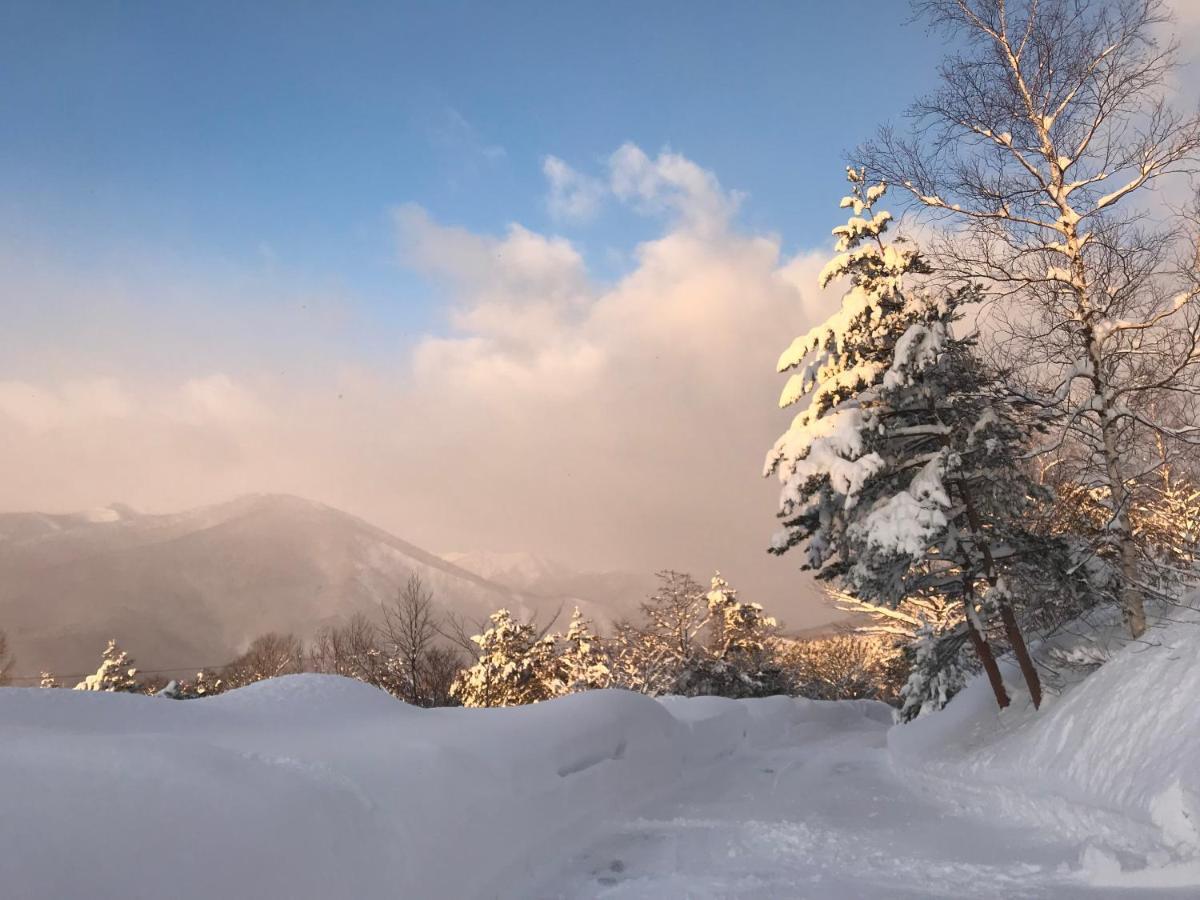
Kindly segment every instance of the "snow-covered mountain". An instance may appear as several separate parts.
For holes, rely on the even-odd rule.
[[[579,598],[584,604],[598,610],[600,621],[620,618],[633,613],[639,603],[654,591],[656,580],[653,573],[633,573],[617,571],[595,572],[580,572],[556,561],[525,552],[504,552],[479,551],[443,553],[442,559],[485,579],[517,591],[549,597]]]
[[[502,606],[544,621],[576,598],[497,583],[400,539],[356,517],[321,504],[291,496],[255,494],[226,503],[169,515],[141,515],[121,505],[70,515],[0,513],[0,629],[6,630],[22,674],[43,669],[70,674],[93,669],[106,640],[115,636],[143,669],[188,668],[225,662],[256,635],[269,630],[308,635],[359,610],[374,615],[412,571],[420,574],[441,608],[475,620]],[[603,606],[590,597],[578,599],[587,614],[604,620]]]

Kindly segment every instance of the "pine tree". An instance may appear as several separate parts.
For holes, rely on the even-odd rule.
[[[923,714],[941,709],[965,684],[973,669],[964,658],[967,645],[965,623],[941,633],[930,625],[922,627],[906,650],[909,661],[909,676],[901,691],[901,706],[895,716],[899,722],[909,721]]]
[[[1035,537],[1020,525],[1019,514],[1037,488],[1023,473],[1018,458],[1028,437],[1011,398],[999,388],[999,378],[973,356],[973,339],[954,336],[961,306],[977,298],[970,286],[935,299],[904,284],[905,277],[929,272],[917,249],[883,243],[890,215],[872,208],[887,190],[883,183],[867,187],[863,170],[848,170],[853,193],[841,203],[855,210],[848,224],[837,229],[839,254],[822,274],[822,282],[846,274],[852,282],[839,313],[798,341],[780,359],[781,370],[800,368],[783,392],[783,406],[809,396],[810,402],[768,457],[767,472],[777,472],[784,484],[781,507],[784,529],[772,548],[778,553],[804,542],[817,577],[838,580],[852,595],[892,609],[914,595],[952,597],[961,602],[966,633],[1002,707],[1009,701],[988,637],[991,614],[998,615],[1037,705],[1041,687],[1015,616],[1004,574],[1029,560]]]
[[[44,689],[57,688],[60,686],[55,676],[48,672],[41,672],[40,677],[39,687]]]
[[[714,695],[736,697],[762,696],[785,692],[781,670],[776,663],[768,643],[777,630],[777,621],[765,615],[761,604],[738,601],[736,592],[718,572],[712,577],[710,590],[705,597],[708,613],[708,640],[703,653],[697,654],[693,662],[678,680],[677,692],[687,695]]]
[[[609,687],[612,682],[612,674],[607,656],[600,640],[593,631],[591,622],[583,617],[577,606],[573,612],[567,632],[562,638],[563,648],[558,657],[565,692],[572,692]]]
[[[480,648],[476,663],[459,674],[451,688],[451,694],[466,707],[487,707],[520,705],[542,701],[562,693],[562,684],[552,637],[539,637],[533,624],[516,622],[508,609],[501,609],[490,616],[491,626],[471,639]]]
[[[818,280],[823,288],[838,277],[849,277],[850,285],[838,313],[794,341],[779,359],[778,371],[793,372],[780,397],[780,407],[787,408],[807,398],[809,402],[768,454],[765,474],[776,474],[782,483],[779,514],[783,526],[772,541],[772,552],[781,554],[802,543],[807,557],[804,568],[817,571],[819,576],[832,577],[841,570],[836,558],[847,526],[853,521],[862,486],[885,462],[868,447],[866,437],[874,428],[869,391],[880,383],[891,365],[896,342],[919,317],[920,307],[908,303],[902,291],[905,276],[929,271],[915,248],[882,241],[892,216],[887,211],[873,212],[873,204],[883,196],[883,186],[866,187],[864,171],[847,169],[852,192],[840,202],[854,211],[847,224],[836,229],[838,254],[823,270]]]
[[[88,676],[83,681],[76,685],[75,690],[114,692],[134,692],[138,690],[138,685],[136,680],[137,670],[125,651],[121,650],[114,639],[109,641],[103,653],[101,663],[96,673]]]
[[[711,652],[718,658],[732,662],[739,662],[748,668],[760,667],[767,654],[767,641],[779,625],[775,619],[765,614],[760,604],[742,602],[737,599],[737,592],[717,571],[712,578],[710,591],[706,596],[712,627]]]

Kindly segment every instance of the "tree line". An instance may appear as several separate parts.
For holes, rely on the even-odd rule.
[[[640,605],[639,616],[617,622],[606,636],[576,608],[561,633],[518,618],[505,608],[495,611],[486,622],[470,625],[457,616],[440,614],[432,594],[414,573],[374,620],[359,612],[340,625],[327,626],[307,643],[292,634],[267,633],[255,638],[244,652],[228,665],[198,672],[194,677],[170,679],[159,673],[140,673],[130,655],[112,639],[103,651],[98,669],[74,685],[76,690],[145,693],[179,700],[211,696],[265,679],[304,672],[335,674],[372,684],[413,705],[486,707],[523,705],[591,689],[620,688],[657,696],[666,694],[747,697],[788,694],[824,699],[873,698],[894,702],[905,673],[904,661],[893,643],[862,635],[839,635],[808,641],[784,636],[777,621],[758,604],[743,601],[718,572],[707,589],[686,573],[667,570],[658,573],[658,589]],[[41,688],[65,687],[51,673],[42,673]]]

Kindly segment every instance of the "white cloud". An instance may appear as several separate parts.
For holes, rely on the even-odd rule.
[[[679,154],[663,151],[654,159],[650,159],[645,152],[632,143],[626,143],[611,156],[609,162],[612,190],[622,200],[635,203],[648,212],[673,211],[685,226],[718,233],[726,227],[740,204],[742,197],[739,193],[723,191],[715,175]]]
[[[547,156],[543,161],[543,172],[549,184],[549,193],[546,201],[548,210],[554,220],[568,222],[587,222],[594,218],[602,205],[606,190],[605,184],[598,179],[580,173],[555,156]]]

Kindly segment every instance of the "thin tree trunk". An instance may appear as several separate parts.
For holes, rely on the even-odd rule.
[[[1010,701],[1006,691],[1000,671],[990,647],[985,638],[976,625],[972,593],[968,582],[964,597],[964,604],[968,634],[974,649],[986,673],[999,708],[1004,709],[1009,705]]]
[[[1012,647],[1030,694],[1035,709],[1039,708],[1042,700],[1042,693],[1039,674],[1031,658],[1011,605],[1004,599],[999,603],[1001,618],[1005,628],[1005,632]]]
[[[1007,637],[1012,648],[1029,691],[1035,709],[1041,708],[1042,692],[1039,673],[1033,661],[1011,605],[1006,597],[1002,596],[998,604]],[[978,543],[984,557],[987,582],[993,587],[997,584],[999,575],[990,548],[990,544],[982,535],[980,519],[966,486],[960,483],[959,488],[973,535]]]

